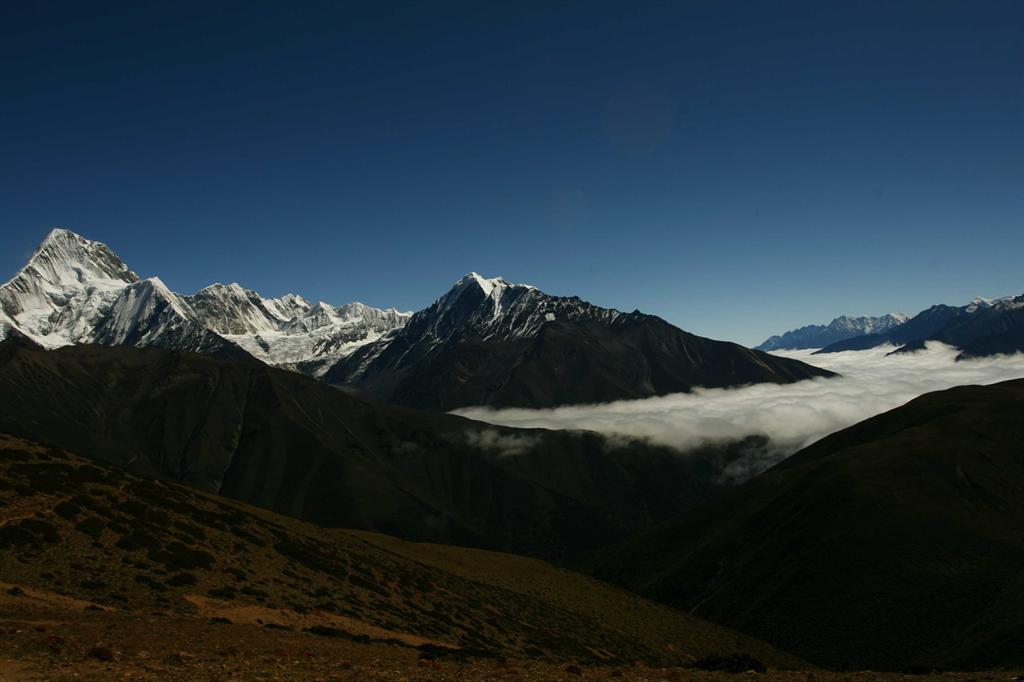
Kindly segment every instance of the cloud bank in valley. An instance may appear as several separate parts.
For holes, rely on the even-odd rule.
[[[610,435],[642,438],[685,451],[710,443],[758,435],[769,437],[776,460],[835,431],[901,405],[922,394],[965,384],[987,384],[1024,377],[1024,354],[954,362],[958,350],[940,343],[930,341],[926,350],[916,353],[887,356],[894,348],[890,346],[863,351],[815,355],[810,351],[783,351],[775,354],[801,360],[842,374],[841,378],[809,380],[787,385],[761,384],[731,389],[698,389],[690,393],[594,405],[582,405],[545,409],[518,409],[464,408],[455,413],[474,419],[504,426],[591,430]]]

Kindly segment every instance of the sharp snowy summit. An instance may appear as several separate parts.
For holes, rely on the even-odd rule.
[[[414,314],[407,323],[341,360],[323,376],[327,381],[356,388],[379,399],[418,408],[447,410],[476,405],[537,407],[638,398],[689,390],[696,386],[725,386],[759,382],[787,382],[831,373],[794,361],[689,334],[652,315],[598,307],[575,297],[551,296],[532,286],[468,273],[426,309]]]
[[[175,294],[157,276],[141,280],[109,247],[64,229],[55,229],[49,233],[25,265],[13,278],[0,287],[0,339],[16,331],[47,348],[90,343],[109,345],[151,346],[232,356],[253,356],[271,364],[284,366],[316,374],[361,346],[404,324],[412,314],[373,308],[357,302],[335,307],[325,303],[311,304],[294,293],[269,300],[236,284],[214,284],[190,296]]]

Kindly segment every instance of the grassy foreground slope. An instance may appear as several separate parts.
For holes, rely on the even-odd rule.
[[[318,527],[178,485],[135,476],[121,470],[7,436],[0,436],[0,579],[7,590],[1,618],[25,620],[34,602],[54,610],[61,604],[97,626],[105,620],[122,628],[133,619],[149,618],[145,648],[152,650],[156,630],[167,632],[166,650],[177,651],[176,631],[210,624],[274,632],[311,650],[331,641],[387,647],[430,659],[519,659],[604,666],[643,663],[686,667],[711,656],[750,655],[774,667],[799,665],[799,661],[761,642],[593,580],[535,560],[485,551],[412,544],[384,536]],[[90,656],[91,648],[105,643],[80,639],[53,645],[53,656]],[[133,656],[131,638],[121,642],[120,659]]]

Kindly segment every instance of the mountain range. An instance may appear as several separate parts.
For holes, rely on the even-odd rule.
[[[793,381],[830,374],[804,363],[689,334],[650,314],[622,312],[471,273],[418,313],[308,302],[294,294],[271,300],[236,285],[213,285],[187,297],[133,273],[108,247],[63,230],[54,230],[0,293],[0,599],[6,635],[0,639],[0,678],[10,659],[95,669],[93,679],[108,679],[114,662],[160,677],[265,677],[287,658],[297,680],[331,676],[344,656],[352,678],[424,678],[449,667],[451,679],[507,676],[505,656],[531,660],[530,679],[577,677],[678,678],[681,672],[647,669],[648,664],[756,674],[766,666],[915,671],[1024,667],[1024,423],[1024,380],[934,392],[822,439],[740,484],[724,474],[770,447],[763,437],[711,443],[685,453],[646,441],[579,431],[500,427],[443,412],[466,405],[541,407],[652,396],[703,387]],[[836,319],[834,329],[861,334],[830,345],[848,348],[893,343],[909,353],[933,338],[961,347],[962,357],[1019,349],[1024,296],[928,309],[912,318]],[[153,651],[183,651],[183,640],[202,653],[150,660]],[[821,327],[776,342],[788,345],[828,330]],[[398,667],[384,673],[382,656]]]
[[[689,334],[653,315],[597,307],[578,298],[550,296],[531,286],[468,274],[429,307],[413,315],[408,323],[343,358],[323,376],[327,381],[357,389],[377,399],[421,409],[448,410],[475,405],[537,407],[634,399],[687,391],[695,387],[722,387],[764,382],[786,383],[814,377],[834,376],[831,372],[726,342],[716,341]]]
[[[755,348],[766,351],[794,349],[818,349],[817,354],[869,349],[889,344],[898,346],[896,352],[911,352],[922,349],[927,341],[939,341],[961,349],[958,360],[1000,354],[1024,352],[1024,295],[992,299],[976,298],[965,306],[934,305],[910,318],[900,313],[892,313],[879,317],[857,317],[839,316],[827,325],[810,325],[771,337]]]
[[[271,300],[235,284],[215,284],[189,296],[172,293],[157,277],[141,279],[107,247],[62,228],[50,233],[21,270],[0,288],[0,336],[16,331],[47,348],[89,343],[192,351],[224,357],[253,357],[272,365],[297,370],[394,404],[440,411],[477,405],[537,407],[642,398],[705,387],[721,387],[763,382],[785,383],[833,374],[804,363],[689,334],[652,315],[597,307],[575,297],[555,297],[529,286],[468,274],[426,309],[413,315],[354,303],[337,307],[321,302],[312,305],[294,293]]]
[[[940,341],[959,348],[961,352],[957,359],[1018,352],[1024,351],[1024,295],[991,299],[976,299],[964,306],[934,305],[903,323],[884,332],[871,334],[834,343],[821,349],[819,354],[871,348],[887,344],[896,344],[901,352],[910,352],[923,348],[926,341]]]
[[[909,319],[905,314],[896,312],[876,317],[861,316],[853,317],[844,315],[834,318],[828,325],[809,325],[778,335],[772,336],[754,348],[765,351],[796,349],[818,349],[844,340],[871,334],[882,334],[905,322]]]
[[[157,276],[141,280],[108,246],[59,228],[50,232],[18,274],[0,287],[0,336],[14,329],[47,348],[90,343],[176,349],[234,357],[249,355],[274,365],[297,369],[314,374],[358,347],[405,323],[410,315],[391,309],[382,311],[356,302],[337,307],[324,303],[311,304],[294,294],[268,300],[235,284],[215,284],[187,297],[171,292]]]

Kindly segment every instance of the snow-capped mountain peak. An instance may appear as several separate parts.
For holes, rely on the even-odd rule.
[[[202,289],[188,298],[190,304],[205,326],[221,334],[240,334],[265,332],[278,329],[281,323],[290,319],[279,315],[277,310],[269,308],[257,292],[245,289],[236,283],[226,285],[217,283]]]
[[[967,313],[972,314],[982,311],[993,309],[1004,310],[1024,308],[1024,296],[1011,296],[1013,295],[994,298],[985,298],[977,296],[968,304],[962,308]]]
[[[842,315],[835,318],[827,325],[808,325],[771,337],[755,348],[766,351],[782,349],[821,348],[840,341],[864,335],[884,333],[906,322],[910,318],[901,312],[893,312],[879,316],[856,316]]]
[[[500,277],[489,279],[482,276],[475,272],[470,272],[461,279],[456,285],[463,284],[467,285],[474,284],[484,291],[485,295],[490,295],[494,288],[505,285],[505,280]]]
[[[777,373],[779,359],[752,353],[735,344],[705,339],[688,333],[655,316],[636,311],[629,313],[595,306],[579,298],[549,295],[534,287],[468,273],[426,309],[415,313],[406,325],[361,348],[331,367],[322,377],[330,383],[356,388],[374,397],[413,407],[448,410],[469,405],[549,407],[572,402],[594,402],[659,395],[687,390],[695,386],[717,386],[765,380],[795,380],[794,375]],[[829,373],[802,364],[793,366],[800,376],[823,376]]]
[[[311,308],[311,304],[301,296],[294,294],[286,294],[278,298],[263,299],[264,305],[274,316],[283,321],[294,319],[304,314]]]
[[[30,258],[22,272],[29,271],[41,280],[54,286],[77,286],[100,280],[130,283],[139,280],[138,276],[129,270],[125,263],[104,244],[86,239],[64,228],[55,228],[46,237]]]
[[[460,279],[453,287],[453,291],[460,290],[470,286],[477,286],[487,296],[492,296],[496,290],[499,294],[508,288],[519,288],[535,289],[537,288],[531,285],[510,283],[502,277],[486,278],[475,272],[470,272]]]
[[[901,312],[892,312],[884,315],[875,317],[869,316],[854,316],[842,315],[832,320],[825,328],[833,330],[847,330],[856,332],[860,334],[871,334],[885,331],[906,321],[909,317]]]
[[[486,317],[497,318],[516,301],[531,293],[539,293],[538,289],[531,285],[510,283],[502,277],[486,278],[475,272],[470,272],[454,283],[451,289],[436,300],[429,310],[434,310],[437,317],[445,317],[454,314],[458,319],[452,320],[456,326],[461,324],[463,315],[472,311],[479,313],[482,305],[486,310]]]
[[[44,347],[54,347],[85,341],[120,290],[138,281],[138,277],[104,244],[88,240],[68,230],[58,228],[51,231],[16,275],[0,287],[0,308],[6,316],[2,326],[15,328]]]
[[[430,306],[412,315],[407,324],[393,330],[376,342],[358,351],[331,370],[330,379],[344,383],[360,378],[376,363],[387,364],[395,368],[407,366],[468,339],[486,341],[534,338],[546,324],[559,320],[570,321],[599,321],[610,324],[623,314],[616,310],[597,307],[574,297],[561,297],[549,295],[530,285],[510,283],[502,277],[486,278],[472,271],[460,279]]]
[[[192,316],[192,312],[184,302],[175,294],[157,277],[151,277],[130,284],[123,288],[106,312],[97,328],[99,337],[106,345],[154,345],[145,343],[137,343],[138,340],[154,338],[158,336],[169,319],[187,320]],[[161,319],[162,324],[154,324],[153,319]]]
[[[16,276],[0,287],[0,340],[15,330],[48,348],[81,343],[146,346],[150,345],[194,351],[252,355],[270,363],[314,372],[406,322],[411,313],[377,309],[358,303],[335,307],[322,302],[312,306],[299,295],[291,294],[268,300],[236,283],[211,285],[187,297],[172,292],[157,276],[141,280],[105,245],[60,228],[51,231]]]

